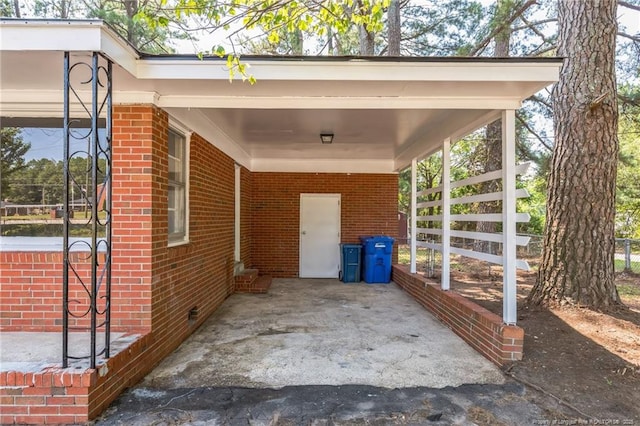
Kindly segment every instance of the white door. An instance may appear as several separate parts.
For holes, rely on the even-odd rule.
[[[300,259],[299,276],[305,278],[337,278],[339,273],[340,213],[340,194],[301,194],[300,203]]]

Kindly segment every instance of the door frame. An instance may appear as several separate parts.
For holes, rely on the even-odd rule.
[[[342,204],[341,201],[341,193],[300,193],[299,216],[299,247],[298,276],[301,278],[312,278],[310,277],[303,277],[301,273],[302,271],[302,245],[303,219],[302,215],[303,209],[303,202],[305,197],[324,198],[336,199],[338,202],[338,215],[337,219],[338,235],[338,245],[340,244],[342,236],[341,223]],[[339,245],[336,249],[339,255]]]

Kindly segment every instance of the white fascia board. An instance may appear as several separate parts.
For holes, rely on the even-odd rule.
[[[311,173],[359,173],[382,174],[397,174],[393,168],[394,164],[393,160],[341,159],[286,159],[264,158],[254,158],[251,161],[250,171],[255,172],[288,172]]]
[[[0,22],[0,51],[58,51],[81,52],[101,52],[129,72],[135,75],[137,55],[136,51],[115,33],[98,20],[69,21],[65,20],[9,20]]]
[[[230,157],[239,164],[250,170],[251,170],[251,158],[248,153],[241,148],[236,142],[213,122],[207,118],[205,114],[196,109],[175,109],[167,108],[166,110],[171,117],[176,119],[184,125]]]
[[[115,63],[134,76],[136,72],[139,59],[138,53],[119,36],[106,26],[102,26],[101,41],[102,47],[101,51]]]
[[[446,97],[392,97],[380,96],[376,97],[298,96],[198,96],[165,95],[159,97],[158,106],[162,108],[235,108],[266,109],[379,109],[381,104],[387,109],[518,109],[522,105],[519,98]]]
[[[0,90],[0,115],[12,117],[62,117],[63,113],[63,90]],[[156,92],[137,92],[125,91],[127,92],[113,91],[113,100],[114,104],[155,104],[159,101]],[[80,104],[72,99],[70,103],[70,110],[72,114],[86,114],[86,112]],[[91,91],[76,91],[76,93],[88,102],[91,101]]]
[[[80,21],[72,22],[60,20],[42,20],[35,21],[21,20],[0,21],[0,50],[7,51],[102,51],[101,32],[103,25],[101,21]]]
[[[515,81],[537,81],[542,83],[543,87],[558,80],[560,64],[552,62],[534,63],[527,62],[517,63],[494,62],[496,63],[446,62],[382,62],[361,60],[341,61],[319,61],[253,60],[247,58],[244,62],[250,66],[248,72],[259,81],[278,80],[309,81]],[[229,73],[224,60],[174,59],[160,60],[156,59],[144,59],[139,61],[136,76],[141,79],[158,79],[229,80]]]

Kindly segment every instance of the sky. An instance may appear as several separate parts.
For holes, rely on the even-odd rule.
[[[21,134],[23,141],[31,143],[31,149],[24,155],[27,162],[34,159],[46,158],[57,161],[62,159],[64,154],[63,149],[63,129],[59,128],[23,128]],[[71,151],[86,151],[87,147],[87,143],[86,139],[77,139],[72,138],[70,142]],[[82,136],[78,131],[77,135],[79,138]],[[86,155],[80,153],[80,156],[85,157]]]

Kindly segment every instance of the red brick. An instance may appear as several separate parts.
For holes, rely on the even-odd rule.
[[[60,407],[55,405],[51,406],[47,405],[40,406],[34,405],[36,406],[30,406],[29,409],[29,414],[35,414],[39,415],[46,414],[58,414],[59,412]]]
[[[0,407],[0,411],[4,414],[13,414],[11,415],[28,414],[29,412],[29,406],[25,405],[7,405],[9,406],[4,406]]]
[[[71,424],[82,423],[87,421],[87,417],[79,417],[71,415],[47,415],[46,418],[46,424]]]

